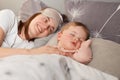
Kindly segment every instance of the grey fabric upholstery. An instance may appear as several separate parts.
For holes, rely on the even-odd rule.
[[[91,36],[94,37],[95,37],[96,33],[99,32],[102,27],[106,22],[107,20],[107,24],[106,24],[98,37],[100,37],[104,39],[107,39],[120,43],[120,21],[119,23],[120,19],[120,10],[116,11],[116,10],[118,7],[120,3],[120,2],[105,2],[93,1],[89,1],[73,0],[66,0],[65,3],[66,14],[67,14],[70,21],[76,21],[81,22],[87,25],[91,32]],[[113,12],[115,12],[116,13],[112,16]],[[110,17],[111,15],[112,17],[111,18]],[[108,21],[109,17],[110,19],[110,21],[109,19]]]
[[[104,72],[108,73],[117,77],[120,79],[120,44],[116,43],[112,41],[98,38],[93,38],[92,42],[93,41],[91,48],[92,46],[93,55],[93,59],[89,65],[90,66],[100,70]]]

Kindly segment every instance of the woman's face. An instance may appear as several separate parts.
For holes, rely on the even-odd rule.
[[[58,33],[58,46],[63,48],[67,50],[75,50],[80,48],[82,42],[86,40],[86,33],[82,27],[76,26],[78,27],[71,27],[73,26],[69,27],[66,31],[65,29],[63,32]]]
[[[44,15],[40,14],[41,15],[36,16],[31,22],[28,29],[28,33],[30,38],[35,38],[44,37],[54,32],[54,29],[58,26],[55,26],[55,20]]]

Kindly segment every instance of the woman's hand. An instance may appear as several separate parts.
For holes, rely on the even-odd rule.
[[[49,45],[38,48],[31,49],[28,51],[32,54],[42,54],[46,53],[51,54],[59,54],[60,52],[57,47],[47,46]]]
[[[35,55],[38,54],[36,55],[41,54],[48,54],[46,53],[51,54],[59,54],[60,52],[58,49],[58,48],[50,46],[43,46],[43,47],[31,49],[25,49],[11,48],[2,48],[1,46],[0,51],[0,58],[3,57],[14,55]]]
[[[73,54],[75,53],[71,52],[66,52],[60,51],[60,53],[58,54],[69,57],[73,57]]]
[[[59,53],[60,52],[57,47],[47,46],[43,46],[42,48],[41,46],[42,52],[47,53]]]
[[[0,26],[0,47],[2,45],[5,35],[5,34],[2,28]]]

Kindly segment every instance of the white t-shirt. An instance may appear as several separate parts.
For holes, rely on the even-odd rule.
[[[5,38],[3,42],[1,47],[16,48],[25,48],[29,49],[34,47],[34,42],[26,40],[21,39],[18,35],[17,32],[18,34],[18,19],[12,11],[8,9],[3,9],[5,10],[1,10],[0,13],[0,27],[4,30],[5,34]]]

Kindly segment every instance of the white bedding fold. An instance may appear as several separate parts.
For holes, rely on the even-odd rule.
[[[117,78],[111,75],[100,71],[95,69],[79,63],[67,57],[62,56],[53,54],[51,55],[43,54],[45,55],[20,55],[12,56],[0,59],[0,80],[118,80]]]

